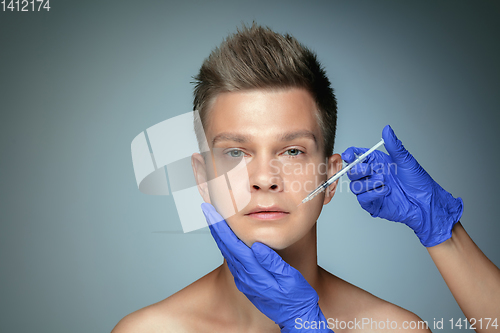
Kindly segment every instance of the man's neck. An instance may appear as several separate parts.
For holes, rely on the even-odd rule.
[[[320,269],[317,263],[316,226],[314,226],[308,234],[298,241],[285,249],[276,251],[285,261],[300,272],[313,288],[320,289]],[[246,296],[237,289],[232,275],[228,267],[225,259],[223,265],[220,266],[220,270],[217,279],[220,289],[225,291],[220,296],[226,298],[237,316],[244,322],[253,323],[250,325],[275,325],[266,317],[250,302]]]

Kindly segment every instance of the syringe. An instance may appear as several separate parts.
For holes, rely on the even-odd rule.
[[[326,181],[309,194],[305,199],[303,199],[301,203],[304,203],[311,200],[313,198],[318,194],[325,190],[329,186],[336,180],[349,171],[350,169],[363,160],[371,153],[378,148],[385,142],[382,138],[380,142],[379,142],[351,163],[349,164]]]

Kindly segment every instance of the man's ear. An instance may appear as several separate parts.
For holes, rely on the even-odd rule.
[[[340,154],[335,154],[331,156],[330,156],[327,161],[328,171],[327,179],[328,179],[334,175],[342,169],[343,165],[342,159]],[[328,204],[331,200],[335,194],[339,179],[338,179],[325,190],[324,205]]]
[[[208,182],[207,171],[205,161],[202,155],[198,153],[194,153],[191,158],[192,165],[193,171],[197,184],[198,190],[204,201],[211,204],[207,180]]]

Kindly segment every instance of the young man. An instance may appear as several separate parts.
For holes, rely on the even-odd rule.
[[[342,166],[340,154],[332,155],[336,128],[336,101],[329,81],[314,54],[290,36],[277,34],[269,29],[254,25],[231,36],[206,59],[197,78],[193,108],[199,112],[210,154],[193,154],[192,162],[200,193],[207,205],[203,207],[213,235],[225,258],[224,263],[213,271],[169,298],[128,315],[117,326],[113,332],[266,332],[308,332],[324,320],[337,332],[428,332],[415,314],[383,300],[327,272],[317,265],[316,222],[324,205],[329,203],[335,193],[336,183],[306,204],[298,205],[309,192],[339,170]],[[223,165],[234,165],[242,159],[245,163],[248,176],[239,183],[231,183],[231,200],[223,197],[223,188],[209,182],[222,174]],[[237,197],[250,193],[250,201],[245,207],[237,207]],[[238,208],[235,214],[224,214],[226,205]],[[321,326],[317,332],[325,332],[329,329]]]

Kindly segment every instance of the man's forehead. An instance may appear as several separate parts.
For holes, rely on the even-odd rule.
[[[318,119],[318,113],[315,102],[307,90],[297,88],[276,91],[262,90],[227,92],[218,95],[211,107],[207,117],[206,127],[207,141],[213,145],[222,141],[229,141],[241,143],[248,142],[253,142],[258,140],[289,141],[300,138],[313,140],[317,147],[322,135]]]

